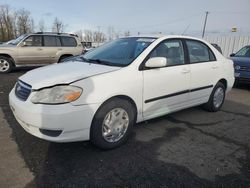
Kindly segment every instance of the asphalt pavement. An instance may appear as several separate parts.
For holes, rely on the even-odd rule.
[[[12,73],[0,76],[0,187],[154,187],[245,187],[250,188],[250,85],[241,85],[235,88],[228,94],[224,105],[221,111],[216,113],[205,112],[201,107],[196,107],[171,114],[145,122],[136,125],[129,141],[121,147],[110,151],[103,151],[94,147],[88,142],[65,143],[61,144],[47,142],[32,136],[24,131],[15,120],[8,105],[8,94],[13,87],[18,77],[28,70],[16,70]]]

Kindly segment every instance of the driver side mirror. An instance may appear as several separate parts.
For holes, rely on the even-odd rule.
[[[21,43],[21,47],[26,47],[27,45],[25,41]]]
[[[148,59],[149,60],[145,63],[145,67],[150,68],[158,68],[165,67],[167,64],[167,58],[163,57],[155,57]]]
[[[233,53],[229,55],[231,56],[229,57],[234,57],[235,55],[235,53]]]

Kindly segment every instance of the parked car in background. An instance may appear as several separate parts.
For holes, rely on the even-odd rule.
[[[29,66],[38,66],[51,64],[60,62],[64,59],[68,57],[81,54],[83,52],[83,48],[77,36],[77,35],[62,33],[38,32],[39,33],[21,35],[21,36],[14,40],[12,40],[0,46],[0,73],[7,73],[11,71],[14,67]]]
[[[230,55],[230,57],[233,61],[234,63],[235,73],[236,83],[239,82],[243,82],[250,83],[250,45],[249,45],[242,48],[237,52]]]
[[[92,46],[92,42],[81,42],[83,46],[84,50],[83,49],[83,54],[84,54],[89,51],[95,48],[96,47]]]
[[[219,45],[215,43],[211,43],[212,47],[213,45],[222,55],[222,50],[220,46]]]
[[[17,120],[24,129],[31,134],[43,139],[55,142],[68,142],[89,140],[95,145],[104,149],[110,149],[119,146],[127,140],[135,123],[150,119],[193,106],[204,104],[204,108],[212,112],[216,112],[222,107],[226,93],[232,88],[234,81],[234,70],[232,60],[226,58],[205,41],[195,38],[179,36],[167,36],[159,37],[145,36],[121,38],[103,45],[76,58],[71,62],[62,63],[33,70],[20,77],[9,96],[10,106]]]

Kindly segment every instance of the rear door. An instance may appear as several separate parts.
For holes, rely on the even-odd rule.
[[[61,36],[62,52],[61,52],[62,54],[73,55],[78,55],[82,52],[78,52],[77,47],[77,42],[75,38],[71,36]],[[81,43],[80,46],[82,46]]]
[[[46,64],[57,63],[59,58],[60,58],[60,54],[62,50],[61,43],[59,36],[48,35],[44,35],[43,37],[44,53],[47,55],[44,58],[44,60]]]
[[[190,92],[190,101],[191,105],[199,104],[202,103],[207,102],[214,86],[217,82],[219,78],[220,74],[219,72],[221,67],[221,63],[217,62],[214,54],[210,48],[204,43],[200,41],[194,40],[186,40],[186,45],[191,69]]]

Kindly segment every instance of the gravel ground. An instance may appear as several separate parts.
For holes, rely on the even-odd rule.
[[[19,70],[7,75],[0,75],[0,158],[1,162],[0,171],[0,187],[193,187],[250,187],[250,85],[242,85],[235,88],[229,93],[221,112],[211,113],[204,111],[201,107],[197,107],[185,110],[135,125],[130,141],[119,148],[109,151],[103,151],[94,147],[88,142],[67,143],[63,144],[52,143],[35,138],[24,131],[18,124],[11,113],[8,103],[8,94],[19,76],[23,74],[28,70]]]

